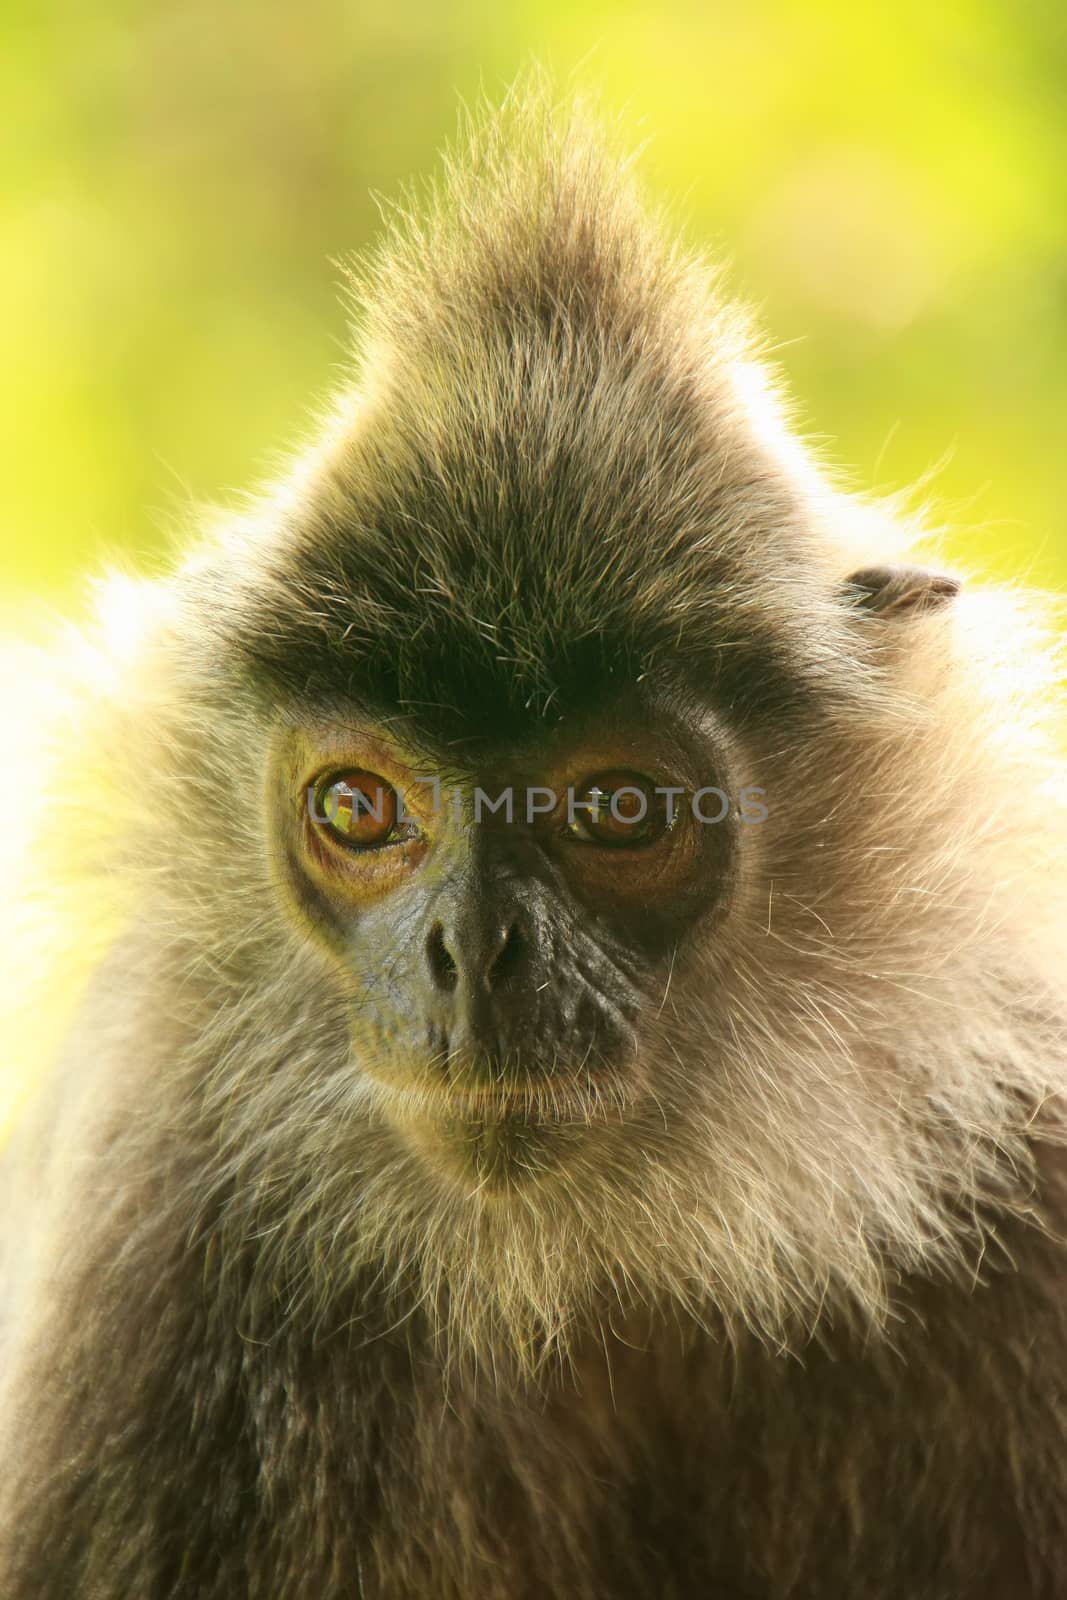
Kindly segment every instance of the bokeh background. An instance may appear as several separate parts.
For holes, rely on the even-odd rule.
[[[649,192],[669,202],[686,233],[728,259],[732,285],[759,308],[808,428],[864,487],[896,488],[919,480],[966,562],[1067,588],[1067,403],[1067,8],[1006,0],[899,0],[891,7],[860,7],[847,0],[647,0],[609,5],[590,0],[300,0],[6,0],[0,27],[0,87],[6,135],[0,157],[4,473],[0,474],[0,627],[21,627],[36,603],[77,609],[86,574],[114,555],[137,567],[158,567],[189,504],[256,484],[328,394],[344,350],[337,261],[369,240],[378,222],[373,197],[432,169],[436,147],[455,129],[457,96],[496,95],[531,60],[544,63],[564,87],[597,86],[646,148],[640,167]]]

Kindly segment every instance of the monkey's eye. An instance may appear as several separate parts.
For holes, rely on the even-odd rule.
[[[396,790],[378,775],[362,770],[332,775],[321,781],[313,793],[312,820],[323,833],[352,849],[374,849],[409,835],[410,826],[400,815],[400,803]]]
[[[633,848],[654,843],[670,830],[673,819],[668,816],[664,795],[657,793],[654,781],[640,774],[619,771],[610,771],[594,776],[574,790],[565,831],[572,837],[582,841],[612,848]]]

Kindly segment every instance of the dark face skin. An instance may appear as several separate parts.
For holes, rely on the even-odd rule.
[[[640,1091],[638,1041],[642,1008],[659,1002],[672,964],[695,924],[720,914],[729,898],[737,811],[723,741],[705,712],[636,691],[515,740],[440,760],[397,719],[363,713],[289,728],[280,744],[275,791],[288,891],[339,962],[349,995],[355,1061],[425,1149],[465,1176],[504,1185],[543,1166],[594,1099],[620,1105]],[[731,795],[730,811],[719,823],[694,819],[693,793],[712,785]],[[713,819],[726,808],[715,794],[698,801],[703,815]]]

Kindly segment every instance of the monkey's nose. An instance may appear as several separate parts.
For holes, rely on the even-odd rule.
[[[495,930],[494,947],[483,969],[486,987],[491,991],[501,988],[509,979],[520,976],[526,963],[526,939],[518,922],[513,921]]]
[[[427,938],[426,947],[427,962],[432,983],[435,988],[443,992],[450,992],[455,989],[458,981],[458,971],[456,962],[446,942],[443,926],[439,923],[435,923]]]
[[[426,940],[426,955],[431,982],[436,989],[445,993],[454,991],[462,978],[471,989],[483,988],[490,992],[500,989],[511,979],[520,976],[528,954],[526,938],[517,919],[501,922],[477,939],[466,939],[455,933],[447,932],[442,922],[435,923]]]

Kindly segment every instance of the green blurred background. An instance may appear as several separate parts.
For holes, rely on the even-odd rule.
[[[539,60],[567,87],[596,86],[646,148],[640,168],[650,193],[669,202],[687,234],[729,259],[733,286],[758,306],[798,400],[800,420],[865,487],[896,488],[932,472],[924,491],[950,526],[949,549],[969,563],[1067,588],[1067,450],[1067,7],[966,0],[903,0],[881,9],[830,0],[610,5],[521,0],[518,4],[267,0],[7,0],[0,28],[0,83],[6,132],[1,163],[5,471],[0,475],[3,624],[22,627],[29,599],[76,606],[85,575],[111,557],[154,568],[189,504],[258,482],[331,389],[346,337],[335,264],[376,230],[373,196],[431,170],[438,145],[455,129],[457,96],[497,95],[523,66]]]

